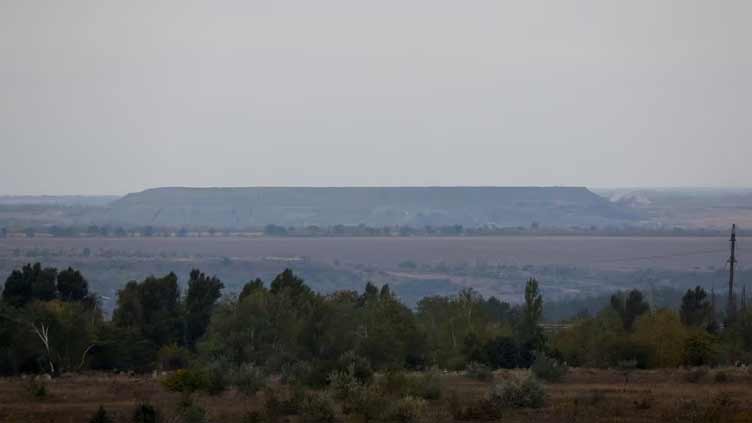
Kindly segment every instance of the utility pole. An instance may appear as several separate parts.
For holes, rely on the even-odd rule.
[[[736,242],[735,223],[732,227],[730,242],[730,258],[728,259],[729,267],[729,278],[728,295],[727,318],[728,322],[733,322],[736,316],[736,306],[733,289],[734,279],[734,273],[736,261],[735,256],[735,246]]]

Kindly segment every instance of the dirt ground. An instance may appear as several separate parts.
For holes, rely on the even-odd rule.
[[[512,422],[752,422],[752,372],[744,369],[718,369],[695,373],[700,379],[691,383],[690,370],[674,370],[636,371],[627,376],[616,370],[573,369],[562,383],[546,384],[547,399],[545,407],[535,410],[509,410],[499,421]],[[29,379],[15,378],[0,379],[0,423],[86,423],[101,404],[115,417],[115,422],[129,422],[135,406],[142,402],[148,402],[158,407],[166,417],[165,421],[172,422],[179,395],[168,392],[150,376],[92,374],[59,377],[47,382],[48,396],[42,399],[36,398],[28,391]],[[197,402],[207,409],[211,422],[231,423],[240,422],[248,412],[261,409],[263,402],[263,393],[248,398],[230,389],[219,396],[198,395]],[[464,401],[481,398],[489,390],[490,382],[479,382],[457,374],[444,374],[442,378],[444,399],[431,403],[432,408],[446,407],[449,397],[455,395]],[[495,374],[495,380],[499,381],[516,372],[502,371]],[[727,380],[717,380],[717,373],[724,373]],[[300,421],[292,416],[289,421]]]

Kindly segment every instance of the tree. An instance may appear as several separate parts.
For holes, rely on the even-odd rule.
[[[638,317],[650,309],[649,305],[644,301],[642,293],[638,290],[634,289],[625,294],[620,292],[612,296],[610,302],[611,306],[619,315],[622,321],[624,330],[631,332],[635,321]]]
[[[649,367],[663,368],[668,367],[677,367],[685,361],[685,345],[689,334],[685,326],[683,326],[679,317],[674,311],[664,309],[652,314],[646,314],[637,320],[633,337],[637,344],[646,348],[649,352],[647,363]]]
[[[700,327],[706,327],[710,324],[712,311],[711,304],[707,296],[707,292],[698,285],[695,289],[688,290],[683,297],[680,309],[680,315],[682,323],[689,326]]]
[[[270,285],[270,292],[275,295],[284,295],[290,298],[296,306],[310,301],[314,295],[313,291],[304,283],[303,279],[297,276],[288,268],[274,278]]]
[[[197,269],[193,269],[190,274],[190,278],[188,282],[188,291],[185,299],[186,341],[187,346],[192,348],[197,340],[206,332],[214,305],[221,295],[221,291],[224,287],[221,281],[214,276],[208,277]]]
[[[177,277],[173,272],[160,278],[150,276],[140,283],[135,281],[130,282],[118,292],[118,299],[116,308],[113,313],[113,322],[120,327],[134,329],[148,340],[158,346],[177,342],[180,338],[181,329],[180,320],[180,295],[177,283]]]
[[[57,291],[55,282],[57,275],[57,270],[53,268],[42,268],[40,262],[33,265],[27,264],[20,270],[13,270],[6,281],[2,297],[4,302],[17,307],[21,307],[35,299],[43,301],[48,301],[57,297]]]
[[[517,329],[517,337],[520,345],[527,352],[526,357],[532,360],[532,351],[543,349],[545,341],[545,338],[542,329],[539,325],[543,311],[543,299],[539,289],[539,285],[536,279],[532,278],[527,281],[525,289],[525,302],[522,309],[521,321],[519,323]]]
[[[264,283],[259,277],[254,280],[250,281],[244,285],[242,290],[239,296],[238,300],[241,301],[245,298],[251,295],[255,292],[259,290],[265,290]]]
[[[61,271],[57,276],[57,288],[60,298],[64,301],[80,301],[88,296],[88,283],[81,273],[77,270],[68,267],[68,269]]]
[[[525,289],[525,302],[523,310],[523,324],[528,328],[533,328],[539,325],[543,310],[543,301],[542,296],[539,291],[539,285],[536,279],[532,278],[528,280]]]
[[[54,300],[50,301],[34,301],[21,308],[0,309],[0,318],[14,325],[13,343],[17,346],[14,350],[17,360],[28,363],[32,361],[38,362],[48,372],[52,374],[64,370],[79,370],[85,366],[88,356],[95,344],[96,327],[101,323],[101,313],[97,308],[93,309],[84,304]]]
[[[509,369],[518,367],[519,358],[519,350],[513,338],[504,336],[499,336],[488,342],[485,346],[486,356],[488,357],[489,363],[492,367]]]

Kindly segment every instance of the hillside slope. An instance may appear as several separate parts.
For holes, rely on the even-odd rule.
[[[620,224],[637,219],[635,215],[623,210],[585,188],[577,187],[357,187],[335,188],[295,187],[250,187],[246,188],[158,188],[128,195],[112,203],[107,218],[110,222],[137,225],[205,226],[239,228],[276,224],[289,226],[326,225],[410,225],[414,226],[435,225],[455,225],[474,226],[490,224],[501,226],[529,226],[533,221],[549,226]]]

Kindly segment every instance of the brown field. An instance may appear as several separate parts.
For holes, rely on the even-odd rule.
[[[537,410],[510,410],[500,421],[509,422],[752,422],[752,373],[741,369],[712,370],[696,383],[687,382],[687,370],[635,371],[626,383],[621,372],[614,370],[573,369],[562,383],[546,385],[547,397],[546,406]],[[28,381],[20,378],[0,379],[0,421],[7,423],[85,423],[100,404],[116,416],[116,422],[127,422],[136,404],[147,401],[159,407],[165,417],[173,416],[179,396],[165,391],[158,382],[150,377],[94,374],[58,378],[48,382],[49,396],[44,399],[35,399],[24,389]],[[260,393],[253,397],[245,397],[233,391],[227,391],[218,397],[199,396],[196,401],[207,409],[211,422],[240,423],[245,413],[262,408],[264,394]],[[475,381],[456,374],[444,374],[442,378],[444,399],[435,401],[430,408],[435,411],[447,405],[447,398],[455,395],[463,401],[480,398],[488,389],[489,383]],[[714,374],[722,371],[728,375],[728,380],[722,383],[714,382]],[[496,380],[503,380],[510,372],[496,373]],[[340,416],[342,421],[359,421],[350,417]],[[300,421],[298,417],[290,416],[287,421]]]
[[[628,270],[644,268],[658,268],[680,270],[703,269],[710,267],[722,267],[728,255],[728,239],[721,237],[596,237],[574,236],[507,236],[503,237],[446,237],[278,238],[263,237],[253,238],[227,237],[183,238],[68,238],[13,238],[0,240],[0,256],[8,256],[16,249],[82,250],[86,248],[93,250],[137,251],[148,254],[175,253],[193,256],[222,257],[251,260],[268,258],[281,259],[307,258],[313,261],[330,263],[336,261],[371,265],[379,267],[393,267],[406,260],[422,263],[451,263],[480,261],[492,264],[525,265],[562,265],[614,270]],[[746,240],[740,237],[738,244],[740,258],[744,257]]]

